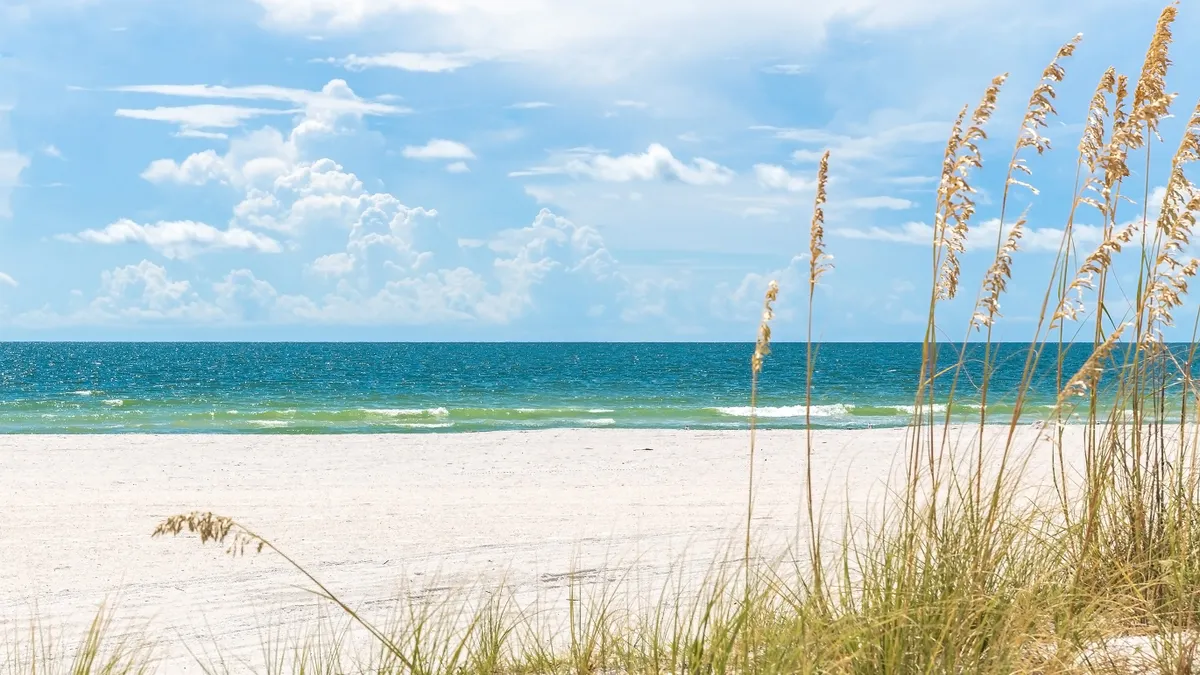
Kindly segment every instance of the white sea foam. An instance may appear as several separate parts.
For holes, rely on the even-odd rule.
[[[806,413],[806,407],[802,405],[780,406],[776,407],[766,406],[759,407],[754,410],[756,416],[762,418],[803,418]],[[830,405],[815,405],[811,407],[811,417],[826,417],[843,416],[849,414],[854,406],[845,404],[834,404]],[[722,414],[740,417],[750,417],[752,408],[745,406],[737,407],[722,407],[713,409]]]
[[[890,408],[900,413],[903,413],[909,415],[915,414],[916,410],[915,406],[911,405],[890,405],[888,406],[878,406],[882,408]],[[935,404],[932,406],[934,413],[945,413],[947,409],[945,404]],[[921,411],[928,412],[930,406],[926,405],[921,405]],[[973,407],[978,410],[978,405]]]
[[[601,408],[595,409],[590,409],[586,412],[593,414],[599,414],[614,413],[616,410]]]
[[[266,428],[276,428],[289,426],[291,422],[283,420],[250,420],[249,423],[258,426]]]
[[[402,428],[419,429],[437,429],[453,427],[455,423],[451,422],[445,422],[443,423],[395,423],[391,425]]]
[[[438,408],[416,409],[360,409],[362,413],[394,417],[419,416],[430,416],[443,417],[449,415],[449,410],[444,407],[436,407]]]
[[[79,390],[71,392],[72,395],[85,396],[92,396],[95,392],[92,390]]]
[[[616,424],[616,420],[612,418],[599,418],[597,419],[591,419],[585,420],[585,423],[591,426],[611,426]]]
[[[102,402],[106,405],[114,407],[120,407],[124,405],[124,400],[120,399],[107,399]]]

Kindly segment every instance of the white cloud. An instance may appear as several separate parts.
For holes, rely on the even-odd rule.
[[[644,153],[623,155],[614,157],[591,148],[579,148],[565,153],[558,158],[558,163],[510,173],[512,177],[553,174],[565,174],[575,177],[587,177],[604,182],[627,182],[637,180],[645,181],[661,179],[674,179],[692,185],[723,185],[731,182],[734,174],[732,170],[706,158],[695,158],[691,164],[686,164],[673,156],[669,149],[654,142]]]
[[[615,101],[614,104],[619,107],[623,107],[639,109],[644,109],[648,107],[648,104],[642,101],[624,99]]]
[[[4,272],[0,272],[0,283],[14,288],[19,286],[17,281],[10,275]]]
[[[451,173],[465,173],[470,172],[470,168],[465,162],[459,161],[458,162],[454,162],[446,166],[446,170]]]
[[[710,302],[710,311],[715,317],[727,320],[745,322],[753,321],[761,310],[762,299],[770,281],[776,281],[782,289],[799,289],[807,287],[807,278],[802,280],[800,270],[807,270],[807,256],[794,256],[786,267],[765,273],[754,272],[746,273],[736,287],[724,282],[717,284]],[[781,292],[780,298],[775,307],[776,317],[784,320],[791,319],[795,313],[797,293],[789,293],[785,291]]]
[[[0,218],[8,218],[12,217],[11,204],[11,194],[13,190],[19,183],[20,175],[30,164],[30,158],[13,150],[0,150]]]
[[[873,196],[871,197],[863,197],[850,199],[845,202],[846,206],[856,209],[869,210],[885,209],[886,210],[907,210],[917,205],[910,200],[886,196]]]
[[[74,311],[62,314],[46,309],[25,313],[16,317],[15,322],[19,325],[37,328],[70,325],[127,324],[131,322],[162,321],[193,323],[219,321],[223,313],[210,303],[200,300],[188,281],[172,281],[165,268],[144,259],[138,264],[114,268],[101,273],[100,288],[90,302]]]
[[[60,149],[53,144],[49,144],[42,149],[43,154],[47,156],[52,157],[58,159],[64,159],[63,155]]]
[[[742,213],[742,217],[768,217],[778,215],[778,210],[770,207],[754,206],[749,206],[744,209]]]
[[[415,72],[425,72],[432,73],[451,72],[471,65],[481,60],[480,56],[468,53],[414,52],[392,52],[383,54],[367,56],[350,55],[346,57],[325,59],[325,62],[339,65],[350,71],[360,71],[371,68],[389,68]]]
[[[438,159],[474,159],[475,155],[467,146],[459,142],[443,139],[432,139],[423,146],[406,146],[402,153],[404,157],[423,160]]]
[[[596,229],[575,224],[543,209],[529,227],[504,230],[488,240],[459,239],[459,247],[489,250],[496,255],[488,273],[463,267],[422,271],[429,254],[413,254],[410,232],[390,239],[377,229],[357,228],[351,231],[346,251],[324,255],[312,264],[313,271],[339,279],[335,289],[318,301],[280,296],[275,305],[288,304],[287,312],[297,320],[361,324],[366,323],[426,324],[447,321],[475,321],[500,324],[519,318],[534,304],[533,290],[554,272],[581,276],[599,282],[618,279],[615,263]]]
[[[342,31],[365,25],[401,30],[417,24],[422,43],[444,50],[481,50],[511,57],[545,59],[562,63],[564,55],[590,54],[609,59],[634,58],[633,53],[658,53],[681,59],[696,55],[726,54],[740,47],[775,53],[818,49],[831,24],[836,22],[859,28],[894,28],[925,24],[961,9],[961,5],[950,0],[859,0],[847,3],[830,3],[817,0],[752,0],[735,3],[664,0],[648,3],[637,0],[578,0],[574,2],[531,0],[500,2],[493,0],[255,0],[265,11],[268,25],[307,33],[324,29]],[[985,15],[987,7],[973,10]]]
[[[553,107],[553,104],[542,101],[528,101],[524,102],[520,102],[509,105],[508,108],[513,109],[527,110],[538,109]]]
[[[349,273],[354,269],[355,259],[353,255],[345,252],[339,252],[322,256],[313,261],[310,267],[313,272],[323,276],[342,276]]]
[[[295,110],[281,110],[217,104],[197,104],[199,105],[157,107],[150,109],[133,109],[121,108],[116,110],[116,116],[133,119],[165,122],[180,125],[180,136],[212,138],[214,134],[210,132],[203,136],[196,136],[197,132],[207,129],[218,128],[233,128],[241,126],[245,121],[262,116],[295,113]]]
[[[338,114],[367,115],[394,115],[408,113],[411,109],[385,103],[365,100],[355,95],[344,80],[334,78],[319,91],[281,87],[272,85],[228,86],[199,84],[191,85],[131,85],[116,87],[116,91],[132,93],[144,93],[180,97],[208,99],[245,100],[267,100],[291,103],[301,106],[311,115],[320,112]]]
[[[771,74],[792,75],[802,75],[810,72],[810,67],[802,64],[774,64],[763,69],[763,72]]]
[[[852,239],[882,241],[932,246],[933,238],[933,227],[927,224],[916,222],[908,222],[903,224],[898,228],[885,228],[877,226],[871,226],[866,228],[844,227],[834,227],[829,229],[829,235]]]
[[[815,187],[815,179],[809,179],[791,174],[787,169],[778,165],[760,164],[754,166],[756,176],[760,184],[766,188],[794,192],[808,191]]]
[[[694,132],[689,131],[678,135],[677,138],[678,140],[690,143],[700,142],[701,138]]]
[[[142,178],[153,183],[174,183],[190,185],[202,185],[211,181],[225,182],[231,178],[231,173],[224,159],[211,149],[188,156],[182,163],[169,159],[154,160],[141,174]]]
[[[143,243],[168,258],[187,258],[207,250],[228,249],[251,250],[266,253],[276,253],[282,250],[280,243],[269,237],[240,228],[221,230],[204,223],[192,221],[161,221],[157,223],[143,225],[128,219],[121,219],[100,230],[89,229],[74,235],[59,235],[60,240],[108,245],[130,243]]]
[[[936,183],[940,180],[935,176],[897,176],[885,179],[886,182],[898,185],[926,185]]]
[[[820,147],[800,149],[793,152],[792,158],[797,162],[817,163],[826,149],[838,164],[853,163],[865,160],[876,160],[891,153],[900,146],[945,143],[951,126],[950,122],[930,121],[921,121],[896,125],[881,129],[869,135],[853,136],[835,133],[827,129],[774,127],[760,125],[751,127],[752,130],[773,132],[775,138]]]
[[[549,189],[539,186],[528,185],[524,187],[524,193],[531,197],[539,204],[544,204],[553,202],[555,198],[555,192]]]
[[[407,250],[406,238],[414,220],[421,217],[436,217],[436,211],[407,207],[391,194],[368,192],[355,174],[347,172],[333,160],[323,159],[313,162],[299,162],[273,178],[266,187],[250,187],[245,197],[235,208],[233,222],[241,227],[273,230],[295,234],[304,231],[327,227],[356,231],[379,230],[380,242],[394,243]]]
[[[931,225],[921,222],[907,222],[896,228],[873,226],[865,228],[845,227],[831,227],[828,231],[831,236],[853,239],[902,243],[928,247],[933,245],[933,229]],[[1026,226],[1023,236],[1019,243],[1019,250],[1046,253],[1057,252],[1062,241],[1063,229],[1053,227],[1037,228]],[[977,252],[990,253],[994,252],[999,231],[999,219],[992,218],[969,228],[966,243],[966,252]],[[1103,231],[1100,227],[1077,223],[1073,228],[1073,240],[1086,248],[1098,245],[1102,239]],[[1005,235],[1011,226],[1010,222],[1005,224]]]
[[[211,140],[228,140],[228,134],[221,132],[214,132],[191,129],[184,129],[173,133],[174,136],[180,138],[187,138]]]

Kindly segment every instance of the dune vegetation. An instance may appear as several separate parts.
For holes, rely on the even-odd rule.
[[[1007,77],[990,81],[977,105],[962,108],[949,132],[936,198],[922,374],[913,391],[915,413],[905,436],[905,464],[884,510],[867,520],[823,512],[811,471],[796,492],[802,507],[800,550],[785,558],[757,551],[753,526],[755,429],[750,421],[745,541],[732,546],[731,564],[714,566],[700,589],[664,590],[648,607],[622,607],[613,587],[572,588],[562,631],[546,637],[501,590],[467,600],[406,608],[389,618],[369,617],[347,604],[268,539],[224,515],[198,512],[174,516],[159,524],[155,536],[194,535],[203,543],[216,542],[232,554],[283,556],[326,602],[341,629],[315,630],[313,639],[263,645],[267,673],[1055,673],[1195,672],[1200,652],[1200,398],[1193,379],[1196,340],[1182,346],[1165,341],[1199,263],[1188,255],[1200,194],[1186,173],[1200,155],[1200,105],[1187,111],[1182,136],[1175,144],[1159,137],[1160,124],[1178,103],[1166,85],[1175,5],[1163,9],[1139,74],[1103,73],[1087,106],[1085,129],[1077,146],[1076,185],[1052,268],[1016,270],[1021,274],[1046,275],[1045,295],[1024,362],[1025,387],[1040,362],[1058,359],[1058,404],[1044,418],[1039,438],[1054,455],[1048,480],[1032,480],[1018,429],[1029,421],[1019,391],[1004,433],[986,415],[990,371],[994,369],[993,330],[1027,225],[1016,193],[1037,194],[1028,158],[1051,151],[1043,132],[1056,114],[1056,89],[1081,38],[1075,37],[1053,54],[1024,111],[999,194],[999,219],[993,261],[975,291],[961,275],[960,263],[976,212],[974,176],[984,161],[981,148]],[[5,657],[9,673],[157,673],[153,647],[105,639],[111,621],[102,613],[77,648],[55,647],[37,632],[12,637]],[[754,382],[770,362],[772,307],[779,293],[806,294],[808,301],[807,400],[820,347],[811,337],[822,308],[814,290],[831,264],[823,233],[828,168],[838,160],[827,153],[820,163],[810,234],[808,289],[768,287],[748,375]],[[968,393],[981,402],[979,423],[967,434],[951,433],[951,404]],[[977,295],[969,326],[939,325],[939,307],[972,289]],[[1092,354],[1079,372],[1063,372],[1061,354],[1073,344]],[[1171,155],[1167,176],[1150,176],[1150,156],[1165,142]],[[1076,222],[1102,231],[1098,247],[1076,239]],[[984,377],[969,382],[962,376],[967,360],[981,355]],[[1082,448],[1065,447],[1065,428],[1082,424]],[[1116,279],[1117,264],[1136,272],[1134,287]],[[350,632],[369,637],[368,651],[351,649]],[[795,451],[812,458],[812,439]],[[214,673],[227,670],[220,662],[204,664]]]

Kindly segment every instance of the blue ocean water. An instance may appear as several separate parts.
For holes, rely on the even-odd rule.
[[[512,343],[7,343],[0,346],[0,433],[158,432],[163,433],[315,433],[452,432],[559,427],[738,429],[748,425],[752,344]],[[910,420],[922,349],[918,343],[831,343],[819,345],[815,364],[812,417],[813,426],[844,428],[903,425]],[[775,344],[759,383],[759,424],[765,427],[804,427],[805,344]],[[1028,345],[1002,344],[989,398],[988,415],[999,421],[1009,420]],[[952,416],[978,420],[979,350],[970,345],[967,370],[958,385]],[[1049,353],[1038,370],[1027,405],[1030,422],[1055,402],[1057,358]],[[1065,352],[1062,369],[1072,374],[1088,355],[1086,346]],[[956,347],[943,345],[940,359],[949,365],[957,359]]]

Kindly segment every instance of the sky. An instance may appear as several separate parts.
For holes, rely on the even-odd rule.
[[[1056,149],[1028,159],[1039,196],[1015,195],[1009,213],[1029,205],[1029,228],[994,334],[1005,341],[1030,338],[1073,192],[1078,137],[1092,90],[1107,66],[1135,76],[1162,4],[1142,1],[924,0],[656,0],[0,0],[0,339],[57,340],[753,340],[767,281],[781,283],[775,338],[802,341],[806,331],[808,238],[818,157],[831,151],[826,233],[834,268],[815,291],[813,333],[820,340],[921,340],[928,303],[934,194],[950,123],[961,106],[975,103],[993,76],[1010,73],[983,154],[975,243],[964,257],[963,296],[943,309],[943,326],[960,339],[994,244],[1003,176],[1030,92],[1058,46],[1082,32],[1047,133]],[[1169,83],[1181,118],[1200,95],[1200,6],[1181,7]],[[1150,174],[1135,170],[1131,183],[1161,186],[1169,150],[1153,151]],[[1163,124],[1165,144],[1173,150],[1181,127],[1178,119]]]

